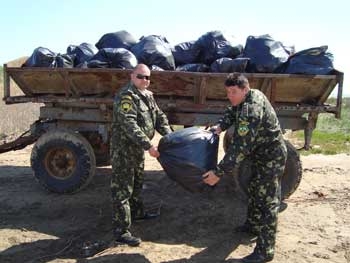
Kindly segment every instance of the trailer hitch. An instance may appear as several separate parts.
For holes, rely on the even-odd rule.
[[[41,120],[37,120],[31,125],[30,129],[21,134],[19,137],[12,141],[8,142],[6,142],[0,145],[0,154],[3,153],[22,149],[31,144],[35,142],[45,131],[45,124],[50,122],[54,122],[51,120],[47,120],[45,121]]]
[[[30,130],[27,131],[14,140],[10,142],[5,143],[1,145],[0,146],[0,154],[3,153],[8,152],[12,150],[19,150],[24,148],[29,145],[33,143],[37,140],[40,135],[39,136],[31,135],[26,135],[29,131]]]

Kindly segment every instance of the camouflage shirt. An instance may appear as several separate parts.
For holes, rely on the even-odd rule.
[[[233,126],[234,132],[226,153],[221,162],[219,163],[215,172],[217,176],[221,177],[224,173],[231,174],[234,168],[239,166],[240,162],[246,158],[251,158],[254,163],[265,163],[278,157],[275,156],[276,148],[285,146],[281,130],[277,116],[269,101],[261,91],[255,89],[251,89],[242,103],[237,106],[229,106],[224,113],[223,117],[219,120],[218,124],[223,131]]]
[[[141,93],[131,82],[123,87],[115,97],[113,107],[112,136],[112,148],[117,148],[121,144],[130,146],[135,145],[143,148],[143,150],[148,150],[152,145],[151,140],[154,136],[156,129],[161,135],[165,135],[171,132],[167,117],[158,106],[151,91],[146,90]]]

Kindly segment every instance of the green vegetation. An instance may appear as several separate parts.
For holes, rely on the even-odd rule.
[[[350,98],[343,98],[342,108],[341,119],[336,119],[333,114],[320,114],[317,122],[317,126],[313,133],[311,143],[312,149],[308,151],[301,150],[301,154],[305,155],[318,153],[325,154],[350,153]],[[304,137],[303,131],[298,131],[293,134],[293,137],[296,137],[297,140],[303,141]],[[335,104],[335,99],[333,98],[329,100],[329,104]]]

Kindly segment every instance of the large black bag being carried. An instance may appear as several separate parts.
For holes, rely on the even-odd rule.
[[[166,173],[170,178],[178,183],[187,190],[191,192],[201,192],[210,187],[206,184],[203,181],[202,175],[207,171],[216,167],[217,161],[219,137],[211,132],[196,127],[192,127],[176,131],[161,138],[158,147],[160,154],[158,160]]]

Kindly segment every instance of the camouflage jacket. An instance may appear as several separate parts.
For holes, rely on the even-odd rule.
[[[278,158],[278,154],[285,152],[285,145],[277,116],[269,101],[261,91],[255,89],[251,89],[242,103],[237,106],[231,106],[227,108],[223,116],[218,123],[223,131],[233,126],[234,130],[232,139],[229,143],[226,154],[217,167],[215,172],[218,177],[223,176],[224,173],[232,173],[234,168],[239,166],[240,162],[246,158],[251,158],[256,163],[266,163],[271,160]]]
[[[113,111],[112,132],[111,145],[114,149],[126,144],[129,148],[135,145],[140,147],[144,150],[148,150],[152,145],[151,140],[154,136],[156,129],[161,135],[165,135],[171,132],[167,117],[158,106],[151,91],[146,90],[142,94],[130,81],[126,86],[125,85],[115,97],[113,105]]]

